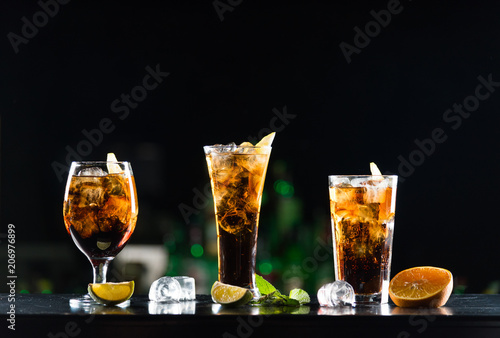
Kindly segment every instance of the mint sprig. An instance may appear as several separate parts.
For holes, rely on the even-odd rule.
[[[303,304],[306,304],[310,302],[310,298],[306,291],[299,289],[294,289],[290,291],[290,295],[288,296],[281,294],[272,284],[267,281],[261,276],[256,274],[255,277],[256,281],[256,285],[260,292],[262,296],[258,299],[250,303],[255,305],[266,306],[281,306],[298,307]]]
[[[255,274],[255,279],[257,288],[258,288],[261,295],[267,295],[276,291],[278,290],[272,285],[272,284],[265,280],[262,276]]]

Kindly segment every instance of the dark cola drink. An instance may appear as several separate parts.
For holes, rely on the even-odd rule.
[[[355,303],[359,304],[386,303],[388,299],[388,287],[390,279],[390,268],[395,212],[396,176],[380,177],[376,180],[370,176],[362,177],[352,176],[336,177],[336,181],[330,180],[330,197],[336,280],[346,281],[353,287],[355,294]]]
[[[134,177],[126,177],[120,174],[108,174],[104,176],[72,176],[63,207],[64,222],[67,230],[80,250],[86,254],[90,260],[116,256],[124,247],[135,228],[137,217],[137,204],[135,200],[136,196]]]
[[[243,147],[207,146],[205,149],[215,206],[215,216],[217,225],[218,267],[219,281],[228,284],[248,288],[257,296],[258,291],[255,285],[255,264],[261,201],[266,172],[270,154],[271,147],[255,147],[251,146]]]

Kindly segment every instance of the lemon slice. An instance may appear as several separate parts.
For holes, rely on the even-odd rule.
[[[104,250],[108,248],[109,246],[110,248],[111,242],[107,242],[97,241],[97,247],[102,250]]]
[[[88,292],[91,297],[97,302],[101,304],[108,305],[116,305],[124,302],[131,298],[132,294],[133,294],[135,285],[134,281],[127,281],[129,282],[111,283],[95,283],[97,284],[90,283],[88,286]]]
[[[374,162],[370,162],[370,167],[371,175],[376,176],[382,176],[382,174],[378,167]]]
[[[240,144],[239,147],[253,147],[253,144],[249,142],[244,142]]]
[[[256,147],[270,147],[275,137],[276,133],[274,132],[271,133],[263,137],[256,145]]]
[[[212,300],[216,303],[224,305],[233,306],[241,306],[246,304],[253,299],[253,295],[250,290],[244,288],[223,283],[216,281],[213,285],[211,291]]]
[[[122,173],[122,171],[119,165],[115,163],[107,163],[108,173],[111,174],[117,174]],[[118,162],[118,161],[114,153],[108,153],[107,156],[107,162]]]

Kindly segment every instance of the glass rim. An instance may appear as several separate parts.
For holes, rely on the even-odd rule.
[[[364,175],[328,175],[328,178],[343,178],[341,177],[350,178],[358,177],[361,178],[377,177],[392,178],[398,178],[398,175],[370,175],[366,174]]]
[[[236,145],[236,148],[241,148],[260,149],[270,149],[273,147],[269,146],[244,146]],[[202,147],[204,148],[208,148],[217,149],[228,147],[230,145],[206,145]]]
[[[130,164],[130,162],[128,161],[72,161],[72,164],[106,164],[110,163],[119,164]]]

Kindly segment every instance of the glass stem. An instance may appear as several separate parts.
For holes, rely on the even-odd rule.
[[[93,268],[93,283],[106,283],[106,279],[107,271],[110,261],[111,262],[112,258],[104,258],[102,259],[92,259],[91,261]]]

